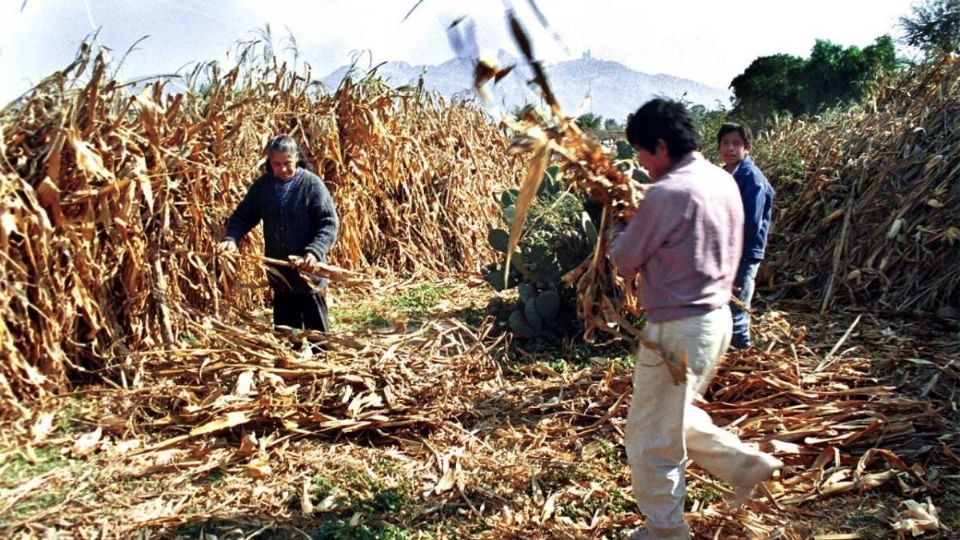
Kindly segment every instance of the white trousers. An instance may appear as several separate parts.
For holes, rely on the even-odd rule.
[[[707,314],[663,323],[648,323],[644,331],[645,340],[658,346],[673,365],[679,368],[680,358],[685,357],[687,363],[686,382],[678,384],[665,363],[664,355],[641,344],[638,350],[633,378],[634,389],[627,418],[625,447],[631,469],[633,490],[638,508],[647,517],[646,525],[650,535],[657,538],[689,539],[689,529],[683,518],[685,483],[684,473],[688,457],[717,477],[730,484],[738,485],[738,473],[757,462],[761,453],[741,442],[737,436],[714,425],[707,413],[693,405],[694,396],[703,392],[713,377],[718,362],[729,345],[731,337],[731,315],[728,307],[724,306]]]

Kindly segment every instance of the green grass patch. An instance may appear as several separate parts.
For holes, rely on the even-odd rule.
[[[633,369],[633,357],[626,343],[618,341],[602,345],[584,343],[581,338],[565,342],[545,340],[532,341],[524,343],[515,342],[508,354],[508,360],[520,363],[541,363],[558,372],[563,373],[569,370],[578,370],[597,366],[604,367],[610,362],[614,362],[617,369]]]
[[[603,438],[598,438],[597,441],[601,450],[601,454],[604,461],[611,471],[618,471],[622,466],[620,458],[621,454],[617,446],[612,442]]]
[[[588,521],[601,509],[605,515],[613,519],[626,515],[635,513],[636,507],[631,496],[615,485],[608,485],[603,488],[605,494],[593,493],[582,500],[574,500],[561,505],[562,509],[562,514],[575,519],[580,519]]]
[[[74,433],[85,432],[89,430],[89,426],[82,421],[81,417],[83,413],[83,401],[78,397],[70,397],[61,401],[61,404],[56,416],[56,427],[60,435],[66,435]]]
[[[329,312],[336,326],[352,331],[371,330],[391,327],[396,319],[419,322],[433,314],[439,304],[454,291],[450,287],[424,283],[403,289],[386,299],[380,298],[365,301],[359,304],[334,305]],[[478,309],[476,313],[468,313],[464,316],[476,317],[477,322],[483,318]]]
[[[388,304],[391,309],[400,313],[411,319],[421,320],[430,314],[439,303],[452,292],[450,288],[427,283],[423,283],[404,289],[388,300]]]
[[[52,445],[46,445],[35,448],[32,453],[35,460],[31,459],[25,454],[20,452],[8,457],[7,461],[0,465],[0,482],[7,488],[14,488],[35,477],[61,467],[70,466],[72,462],[60,453],[60,448]]]
[[[381,306],[371,305],[365,305],[353,308],[343,307],[331,309],[331,317],[337,326],[345,327],[349,330],[354,331],[387,327],[392,326],[392,320],[388,311]]]
[[[405,531],[410,530],[414,518],[422,507],[415,483],[396,460],[380,459],[369,468],[354,465],[335,471],[319,471],[312,481],[311,502],[316,505],[332,496],[335,505],[330,512],[324,513],[325,521],[311,532],[311,538],[325,539],[370,540],[404,540],[409,537]],[[300,509],[301,504],[298,491],[290,493],[290,508]]]
[[[695,501],[700,501],[703,503],[711,504],[721,502],[726,498],[724,494],[714,487],[707,484],[701,484],[694,487],[688,485],[685,494],[685,501],[688,508]]]
[[[7,457],[6,461],[0,465],[0,487],[7,489],[13,489],[36,477],[40,476],[59,468],[67,468],[74,470],[78,468],[79,462],[71,460],[60,453],[60,448],[52,445],[47,445],[34,448],[29,458],[27,453],[20,452]],[[0,519],[0,526],[9,524],[7,517],[16,520],[22,519],[55,506],[64,501],[68,487],[56,488],[48,484],[35,490],[19,501],[12,507],[8,516]]]
[[[371,524],[361,519],[356,521],[352,518],[346,520],[337,518],[326,521],[318,528],[311,532],[310,537],[316,540],[407,540],[410,536],[398,526],[389,523]]]

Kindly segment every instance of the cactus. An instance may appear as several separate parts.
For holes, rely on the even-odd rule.
[[[536,297],[530,298],[524,302],[523,314],[528,324],[538,333],[544,330],[544,321],[537,310],[536,305]]]
[[[488,237],[488,241],[493,249],[501,253],[506,253],[507,251],[509,240],[509,233],[503,229],[496,228],[489,230]]]
[[[559,167],[551,165],[546,171],[530,210],[517,248],[511,256],[511,269],[505,281],[503,264],[488,265],[484,272],[485,279],[499,291],[518,286],[519,300],[508,320],[511,330],[520,337],[536,338],[554,334],[556,328],[565,328],[574,320],[575,294],[572,288],[561,281],[564,275],[575,268],[590,255],[598,239],[597,228],[580,198],[566,191]],[[503,192],[500,197],[503,227],[491,228],[488,234],[488,242],[495,251],[505,255],[509,244],[509,228],[514,218],[519,190],[510,189]]]
[[[558,318],[561,314],[561,296],[554,290],[537,291],[530,283],[520,283],[518,290],[520,297],[518,307],[511,312],[508,320],[510,328],[516,335],[526,338],[539,338],[558,335],[558,329],[566,326]]]
[[[555,291],[547,290],[538,294],[535,300],[536,309],[541,318],[546,322],[552,321],[558,316],[560,305],[560,297]]]
[[[537,294],[537,291],[535,287],[529,283],[525,282],[526,283],[520,283],[518,287],[518,291],[519,297],[521,302],[525,303],[529,300],[535,298]]]
[[[526,338],[533,338],[537,336],[537,333],[527,322],[523,311],[515,310],[510,315],[508,321],[511,330],[518,336]]]

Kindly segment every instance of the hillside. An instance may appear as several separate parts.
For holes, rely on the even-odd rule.
[[[690,80],[663,74],[649,74],[633,70],[622,64],[585,55],[580,58],[546,66],[551,85],[566,112],[589,112],[622,121],[642,103],[655,96],[680,98],[712,108],[729,104],[731,92]],[[422,75],[426,90],[436,91],[447,97],[472,90],[472,64],[459,59],[453,59],[437,65],[414,65],[404,62],[388,62],[375,67],[378,75],[393,86],[417,85]],[[499,83],[493,92],[496,103],[507,111],[528,102],[536,102],[539,98],[525,85],[531,74],[521,62],[504,51],[500,51],[497,62],[502,66],[518,64],[517,68]],[[321,79],[328,89],[335,89],[349,71],[350,66],[343,66]],[[587,94],[592,96],[590,106],[581,109]],[[368,71],[364,65],[356,70],[359,75]]]

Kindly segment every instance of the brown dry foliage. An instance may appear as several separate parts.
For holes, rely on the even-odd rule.
[[[768,171],[778,190],[765,275],[759,285],[818,303],[823,311],[834,305],[858,305],[892,311],[926,310],[956,317],[960,308],[960,201],[960,63],[948,60],[926,65],[878,85],[870,102],[818,121],[795,120],[777,129],[767,140],[758,142],[759,165]]]
[[[0,412],[25,412],[20,402],[63,389],[68,370],[101,374],[129,361],[132,353],[175,345],[190,322],[209,316],[228,319],[263,303],[264,282],[259,265],[215,258],[211,248],[221,237],[224,222],[258,172],[267,139],[277,132],[290,132],[324,176],[338,206],[342,231],[331,255],[333,263],[368,272],[435,273],[476,270],[491,255],[484,238],[499,209],[494,194],[519,180],[523,163],[507,154],[508,139],[480,110],[467,102],[452,102],[412,89],[392,89],[371,76],[354,83],[346,79],[332,96],[326,93],[305,73],[295,73],[273,59],[252,64],[250,48],[242,53],[247,63],[224,73],[214,64],[198,66],[190,77],[191,91],[171,94],[157,81],[136,94],[109,76],[103,57],[84,44],[75,62],[3,109],[0,172],[0,276],[0,356],[10,359],[0,367]],[[240,251],[257,253],[263,237],[257,231]]]

